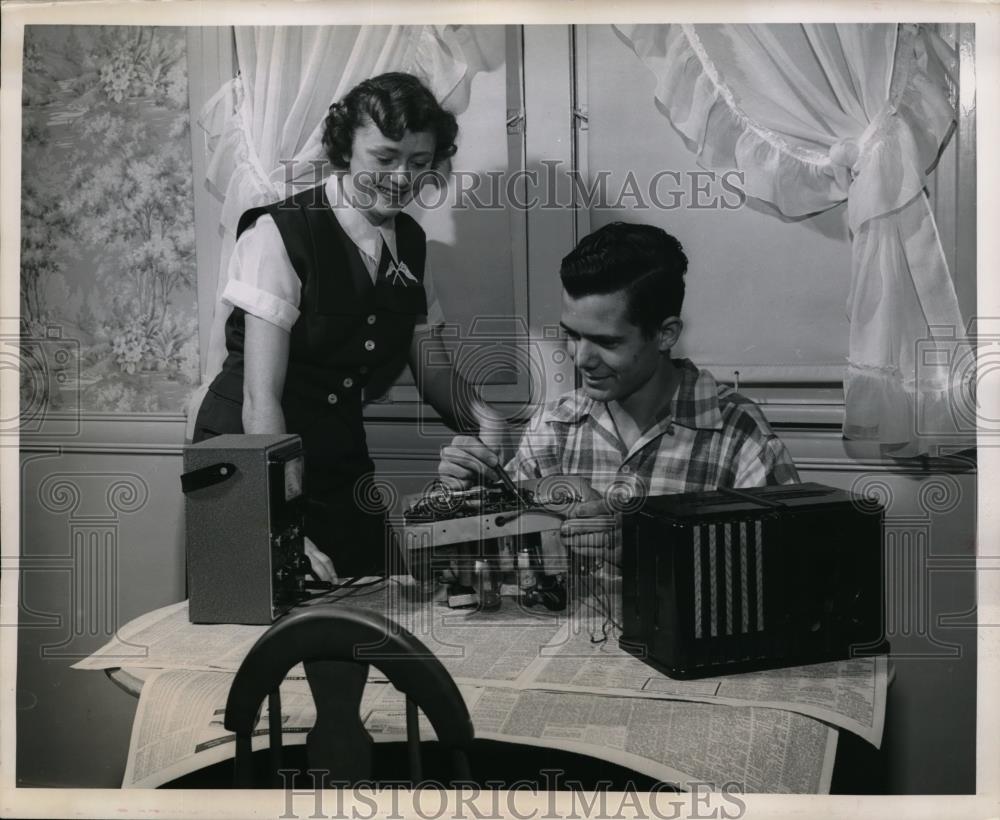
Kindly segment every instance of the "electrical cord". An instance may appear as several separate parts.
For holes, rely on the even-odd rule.
[[[602,566],[602,562],[588,562],[578,565],[577,577],[580,579],[583,605],[600,616],[602,620],[600,638],[592,631],[590,635],[591,644],[605,644],[611,636],[612,628],[621,631],[622,626],[614,617],[614,610],[610,592],[603,578],[596,573]]]
[[[328,596],[335,592],[347,590],[346,594],[339,596],[334,600],[341,600],[351,597],[362,597],[357,595],[358,590],[384,583],[390,577],[386,576],[378,576],[373,580],[363,583],[358,583],[358,577],[349,578],[346,582],[338,584],[326,581],[320,581],[306,582],[305,587],[320,588],[321,590],[301,598],[294,606],[299,606]]]
[[[368,592],[359,595],[357,591],[393,581],[391,576],[379,576],[373,580],[360,584],[354,584],[352,588],[348,593],[338,600],[345,598],[354,598],[365,597],[378,591],[374,589]]]

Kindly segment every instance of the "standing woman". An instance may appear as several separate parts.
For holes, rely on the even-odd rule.
[[[433,330],[439,308],[426,291],[426,247],[423,229],[402,209],[413,199],[419,184],[456,152],[457,121],[415,76],[391,72],[361,82],[328,111],[322,143],[336,172],[323,184],[275,204],[248,210],[239,220],[236,243],[222,300],[233,307],[226,324],[227,358],[203,400],[195,423],[194,442],[223,433],[298,433],[305,452],[306,552],[316,576],[324,580],[399,571],[378,494],[372,483],[373,464],[367,449],[362,410],[364,395],[386,389],[408,359],[422,396],[453,426],[476,429],[489,412],[455,371],[422,370],[427,345],[442,345]]]

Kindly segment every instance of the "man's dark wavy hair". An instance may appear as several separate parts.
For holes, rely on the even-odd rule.
[[[685,292],[684,275],[687,270],[688,260],[678,240],[656,226],[615,222],[604,226],[585,237],[562,261],[560,275],[564,289],[573,298],[624,291],[626,295],[629,321],[637,326],[647,338],[652,336],[666,317],[680,315]]]
[[[416,76],[400,72],[390,72],[362,81],[346,94],[343,99],[330,106],[324,125],[323,144],[332,165],[341,171],[349,166],[355,130],[371,120],[388,139],[399,141],[405,131],[418,132],[427,131],[435,134],[434,168],[456,153],[457,147],[455,143],[458,127],[455,116],[441,107],[433,95]]]

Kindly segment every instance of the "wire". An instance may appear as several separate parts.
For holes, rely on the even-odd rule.
[[[364,583],[356,583],[357,578],[353,578],[349,583],[344,585],[344,589],[350,587],[350,590],[343,596],[336,600],[340,600],[351,597],[364,597],[364,595],[373,594],[377,589],[363,595],[357,595],[358,591],[370,587],[376,586],[392,579],[390,576],[378,576],[372,580]]]
[[[589,639],[592,644],[602,644],[608,642],[612,628],[621,631],[622,625],[613,617],[614,609],[610,591],[602,578],[595,571],[601,566],[598,562],[592,566],[582,565],[578,574],[581,581],[582,604],[602,617],[601,632],[600,638],[592,632]]]
[[[345,583],[335,584],[328,582],[315,582],[309,585],[322,584],[323,588],[319,591],[303,597],[292,606],[298,606],[312,602],[318,599],[327,597],[336,592],[346,592],[332,600],[337,601],[352,597],[363,597],[356,595],[357,591],[365,588],[383,583],[387,580],[388,576],[379,576],[373,580],[361,584],[357,583],[358,577],[349,578]]]

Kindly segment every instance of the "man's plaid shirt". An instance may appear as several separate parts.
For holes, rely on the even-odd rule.
[[[730,487],[748,487],[799,482],[797,471],[783,443],[773,432],[758,406],[726,385],[720,387],[708,371],[699,369],[686,359],[673,360],[682,373],[677,392],[656,423],[628,449],[622,441],[606,404],[587,397],[581,389],[567,394],[536,413],[523,434],[519,449],[507,468],[516,479],[530,479],[556,475],[586,477],[600,494],[656,495]]]

